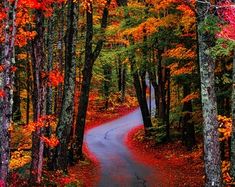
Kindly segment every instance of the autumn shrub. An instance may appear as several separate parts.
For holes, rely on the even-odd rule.
[[[165,132],[166,127],[162,119],[158,118],[152,118],[152,121],[153,127],[149,128],[150,135],[151,136],[147,138],[153,139],[157,142],[155,143],[162,143],[166,141],[166,130]]]

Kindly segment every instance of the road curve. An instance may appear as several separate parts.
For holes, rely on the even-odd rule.
[[[143,123],[140,111],[139,108],[129,114],[118,119],[92,129],[87,132],[85,136],[85,141],[87,144],[89,151],[95,155],[97,159],[100,163],[101,169],[101,176],[99,184],[96,186],[103,187],[150,187],[165,186],[158,183],[158,177],[156,176],[156,172],[153,172],[152,168],[142,164],[135,160],[133,156],[126,146],[124,142],[125,137],[130,130],[138,126]]]

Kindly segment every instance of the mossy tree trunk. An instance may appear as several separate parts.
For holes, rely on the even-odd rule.
[[[7,186],[7,181],[9,169],[10,151],[10,139],[9,128],[12,121],[12,116],[13,94],[13,73],[11,69],[15,62],[15,51],[14,46],[15,42],[16,28],[15,20],[16,16],[16,9],[18,1],[11,2],[4,0],[4,7],[6,10],[6,17],[4,21],[5,22],[4,39],[5,39],[3,49],[3,53],[1,64],[4,67],[3,72],[0,73],[0,88],[3,93],[2,97],[0,99],[0,186],[5,187]]]
[[[214,81],[215,79],[214,75],[215,65],[214,61],[210,55],[208,51],[211,46],[214,39],[212,34],[207,31],[203,30],[203,26],[207,17],[210,13],[210,8],[207,3],[197,2],[197,20],[199,24],[198,27],[198,36],[199,58],[200,71],[201,83],[201,90],[202,108],[204,123],[203,135],[204,137],[204,150],[205,172],[206,175],[205,180],[205,186],[209,187],[214,186],[222,186],[221,171],[221,166],[220,151],[218,130],[217,111],[217,106]]]
[[[78,18],[77,20],[78,11],[76,3],[72,0],[68,1],[67,24],[67,28],[65,46],[65,71],[64,90],[63,95],[61,112],[59,118],[58,127],[57,125],[56,133],[60,143],[56,148],[56,168],[67,172],[68,160],[68,146],[70,138],[70,133],[72,125],[74,109],[74,92],[75,84],[76,66],[75,57],[77,28],[77,24]]]

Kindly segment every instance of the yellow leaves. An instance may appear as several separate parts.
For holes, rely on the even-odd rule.
[[[171,70],[171,74],[172,76],[176,76],[184,74],[190,74],[195,70],[195,66],[193,62],[190,62],[186,64],[182,67],[180,67],[179,63],[174,63],[168,66]]]
[[[184,103],[189,101],[195,99],[199,98],[199,93],[198,92],[194,92],[188,95],[180,101],[182,102],[180,103]]]
[[[228,161],[222,161],[222,170],[223,180],[227,183],[231,183],[232,182],[232,178],[229,174],[230,168],[230,162]]]
[[[136,27],[134,27],[124,30],[121,34],[121,36],[133,36],[136,42],[137,41],[142,40],[144,36],[148,36],[153,34],[157,32],[159,27],[164,27],[168,28],[173,26],[173,25],[177,24],[177,16],[175,15],[170,14],[160,19],[153,17],[148,18],[148,19],[140,24]]]
[[[19,60],[23,60],[27,59],[27,54],[25,53],[19,53],[21,54],[17,54],[17,59]]]
[[[219,140],[222,141],[228,140],[231,136],[232,128],[232,119],[225,116],[218,115],[217,118],[219,123],[219,127],[218,130],[220,134],[220,136]]]
[[[19,151],[15,151],[11,153],[11,157],[9,165],[10,170],[11,169],[15,169],[19,168],[23,166],[31,161],[30,152],[25,152],[21,150],[17,150]]]
[[[188,49],[181,45],[177,45],[175,48],[167,50],[163,55],[164,57],[168,57],[180,59],[180,60],[182,59],[186,60],[184,59],[195,59],[196,57],[196,51],[192,49]]]
[[[146,2],[150,4],[154,5],[154,8],[156,11],[163,10],[170,8],[170,7],[175,6],[173,5],[179,1],[180,0],[147,0]]]

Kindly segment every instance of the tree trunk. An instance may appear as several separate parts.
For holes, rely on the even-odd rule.
[[[15,74],[14,81],[14,85],[13,100],[13,121],[15,122],[19,122],[21,119],[21,114],[20,105],[21,101],[20,96],[20,79],[19,74],[17,71]]]
[[[182,123],[182,138],[183,142],[186,146],[188,150],[192,150],[193,146],[195,146],[196,142],[195,138],[195,134],[194,125],[192,121],[192,104],[191,99],[190,101],[184,102],[183,107],[182,114],[183,112]],[[190,94],[191,91],[190,86],[191,85],[185,84],[183,86],[183,96],[185,97]]]
[[[85,62],[82,73],[83,77],[81,88],[81,92],[79,100],[78,114],[77,119],[77,139],[76,143],[77,149],[77,155],[79,158],[83,158],[82,151],[83,142],[84,136],[84,132],[85,126],[86,116],[88,105],[90,86],[90,84],[92,76],[92,71],[94,63],[98,57],[103,46],[104,39],[100,39],[97,44],[95,49],[92,52],[93,32],[93,13],[92,2],[90,5],[90,10],[86,11],[86,33],[85,54]],[[103,33],[106,27],[107,27],[108,11],[108,10],[111,0],[107,0],[103,13],[101,21],[101,27]]]
[[[152,127],[151,117],[149,111],[147,103],[146,94],[146,86],[145,73],[142,72],[142,75],[140,77],[138,68],[135,60],[135,52],[133,49],[129,54],[129,59],[131,66],[131,71],[133,79],[133,81],[137,98],[140,108],[144,125],[145,133],[147,137],[149,134],[149,128]],[[130,38],[130,43],[132,44],[134,43],[132,38]]]
[[[230,155],[231,163],[231,167],[230,172],[232,177],[235,178],[235,51],[234,49],[233,64],[233,73],[232,78],[233,82],[232,87],[232,105],[231,103],[232,107],[232,126],[231,143],[231,154],[230,152],[231,156]]]
[[[105,109],[107,110],[109,106],[109,100],[110,92],[112,77],[112,68],[110,64],[104,64],[103,67],[103,73],[104,77],[103,88],[105,100]]]
[[[14,46],[15,42],[16,28],[15,20],[16,16],[16,9],[18,1],[14,1],[14,3],[10,3],[9,1],[5,0],[4,3],[4,7],[6,11],[7,16],[5,21],[4,40],[5,38],[4,45],[3,59],[0,65],[3,65],[4,69],[0,74],[0,88],[4,95],[0,99],[0,186],[5,187],[7,186],[7,180],[9,169],[8,167],[10,158],[10,142],[9,144],[10,138],[9,129],[12,119],[13,92],[12,87],[13,89],[13,74],[14,74],[11,70],[12,65],[14,65],[15,61],[15,51]]]
[[[34,118],[34,122],[37,122],[41,116],[45,115],[45,106],[44,108],[45,94],[46,89],[45,87],[45,83],[41,74],[43,70],[45,61],[44,48],[44,28],[43,24],[44,16],[42,12],[43,11],[36,10],[35,12],[36,28],[37,34],[33,41],[32,42],[32,54],[33,76],[34,80],[33,97],[33,104]],[[41,138],[43,132],[43,128],[37,127],[32,136],[32,152],[31,156],[32,158],[30,172],[30,183],[31,185],[40,184],[41,182],[42,169],[43,161],[43,156],[44,144]]]
[[[68,4],[68,8],[67,25],[68,27],[66,35],[65,50],[66,48],[65,57],[65,71],[64,90],[63,94],[62,105],[59,121],[56,131],[57,136],[60,142],[56,149],[57,149],[56,158],[56,168],[67,172],[68,160],[68,145],[70,138],[69,138],[72,125],[74,109],[74,96],[75,84],[76,64],[75,59],[77,27],[77,5],[72,1],[74,0],[69,0]]]
[[[166,90],[166,93],[165,104],[166,102],[165,106],[166,104],[165,111],[165,116],[164,120],[165,118],[166,130],[166,139],[169,140],[170,140],[170,123],[169,119],[170,111],[170,69],[168,68],[166,68],[166,82],[165,86]]]
[[[204,123],[203,136],[204,134],[204,152],[205,170],[206,176],[205,180],[206,180],[205,186],[209,187],[214,186],[222,186],[221,173],[221,163],[220,154],[219,139],[218,130],[217,111],[217,107],[215,91],[214,80],[214,72],[215,64],[211,56],[207,52],[213,41],[213,36],[207,32],[202,30],[203,24],[205,21],[207,14],[209,14],[208,7],[207,3],[197,2],[197,13],[198,13],[197,17],[199,25],[198,34],[199,58],[200,69],[201,85],[202,108]]]
[[[64,43],[63,39],[64,35],[64,16],[61,16],[59,19],[58,23],[60,24],[58,34],[58,43],[57,47],[58,53],[58,66],[60,71],[63,72],[64,68],[64,54],[63,50],[64,52]],[[54,112],[58,117],[61,112],[62,101],[63,93],[63,85],[61,84],[59,84],[57,88],[56,87],[54,110]],[[60,16],[59,14],[65,15],[64,14],[64,5],[60,10],[60,12],[56,14],[59,16]]]

